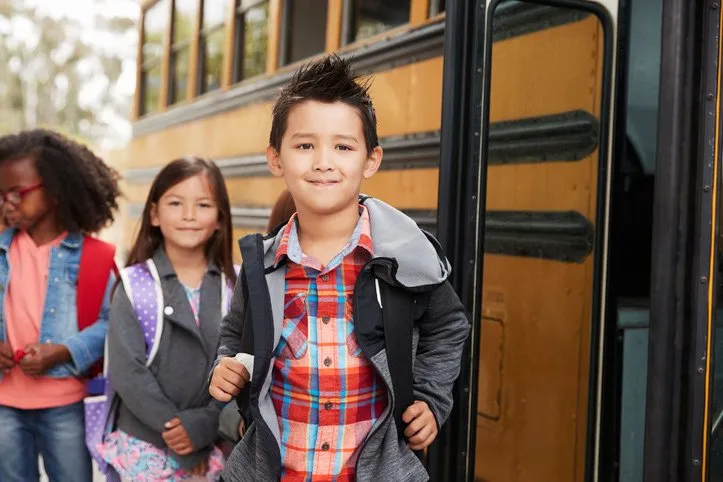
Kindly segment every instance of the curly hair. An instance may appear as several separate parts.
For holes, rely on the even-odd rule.
[[[34,129],[0,137],[0,163],[27,158],[33,159],[39,175],[42,179],[47,195],[57,202],[59,220],[63,228],[69,231],[95,233],[114,220],[114,211],[118,209],[117,199],[120,195],[118,172],[107,165],[87,147],[51,130],[41,129]]]

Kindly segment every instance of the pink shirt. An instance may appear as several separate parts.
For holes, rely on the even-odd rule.
[[[30,344],[38,343],[40,328],[46,293],[51,248],[58,246],[65,237],[65,233],[52,242],[38,247],[26,231],[20,231],[14,238],[9,248],[8,257],[11,268],[7,289],[5,307],[5,322],[7,339],[13,352]],[[33,377],[26,375],[17,365],[0,379],[0,405],[23,409],[36,409],[56,407],[71,404],[82,400],[87,392],[85,382],[75,378],[60,379],[45,377]]]

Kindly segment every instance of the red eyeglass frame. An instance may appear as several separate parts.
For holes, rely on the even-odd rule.
[[[10,204],[17,205],[22,201],[25,196],[31,192],[44,186],[43,182],[33,185],[22,188],[16,189],[6,192],[0,194],[0,208],[6,204]],[[8,196],[13,195],[17,196],[17,201],[11,201]]]

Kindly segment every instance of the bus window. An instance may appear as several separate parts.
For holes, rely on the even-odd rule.
[[[185,100],[188,95],[188,83],[190,56],[190,47],[196,16],[197,4],[197,0],[174,0],[172,32],[171,61],[171,72],[169,94],[169,105]]]
[[[643,173],[649,175],[654,173],[657,143],[657,129],[660,59],[660,34],[662,26],[662,0],[639,0],[631,3],[630,22],[629,58],[628,69],[627,122],[626,128],[628,137],[640,161]]]
[[[204,0],[202,4],[202,15],[201,30],[199,34],[200,46],[200,56],[199,67],[201,71],[199,75],[200,87],[200,93],[210,92],[220,87],[223,69],[223,62],[225,46],[225,24],[226,2],[218,0]]]
[[[409,22],[410,16],[410,0],[352,0],[346,3],[348,9],[345,15],[347,26],[345,38],[345,44],[356,42]]]
[[[598,196],[604,195],[598,176],[606,162],[601,156],[601,111],[603,87],[603,67],[605,34],[601,21],[591,12],[518,1],[502,1],[495,4],[488,30],[492,35],[486,160],[487,164],[481,320],[476,320],[480,345],[479,380],[476,426],[475,478],[490,482],[524,482],[533,480],[567,482],[584,480],[586,453],[589,385],[591,332],[599,316],[593,309],[597,285],[594,260],[602,248],[598,243]]]
[[[140,116],[159,110],[161,79],[161,68],[163,56],[163,38],[168,19],[168,0],[162,0],[151,6],[143,15],[143,30],[140,96],[141,97]]]
[[[284,30],[285,40],[281,54],[281,65],[287,65],[321,53],[325,51],[328,2],[316,0],[287,0],[284,4]]]
[[[446,10],[446,4],[445,0],[430,0],[430,7],[429,16],[431,17],[440,14]]]
[[[235,46],[234,81],[239,81],[265,73],[268,44],[269,0],[249,2],[239,0],[236,15],[236,33]]]

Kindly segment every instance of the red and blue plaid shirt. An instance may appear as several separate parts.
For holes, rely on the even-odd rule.
[[[299,244],[296,217],[292,217],[283,234],[276,256],[277,264],[287,255],[284,320],[280,342],[275,350],[271,392],[279,423],[281,436],[282,481],[344,482],[354,480],[356,462],[361,444],[387,405],[387,392],[383,381],[359,347],[354,330],[352,296],[356,280],[361,269],[373,256],[368,211],[361,205],[359,221],[349,242],[342,251],[324,267],[313,257],[304,255]]]

